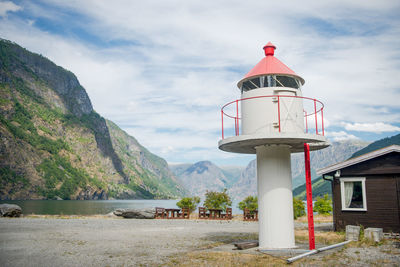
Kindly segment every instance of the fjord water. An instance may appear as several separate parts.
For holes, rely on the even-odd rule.
[[[107,214],[119,208],[125,209],[130,208],[151,208],[156,207],[173,208],[177,208],[176,204],[178,200],[10,200],[4,201],[3,199],[0,204],[6,203],[19,205],[22,208],[23,214],[28,215],[28,214],[49,215],[84,215]]]
[[[177,208],[176,203],[180,200],[1,200],[0,204],[8,203],[9,204],[16,204],[22,208],[23,214],[28,215],[28,214],[47,215],[88,215],[107,214],[117,209],[138,208],[152,208],[156,207],[171,208]],[[242,212],[237,208],[238,204],[236,200],[232,204],[233,214],[241,214]]]

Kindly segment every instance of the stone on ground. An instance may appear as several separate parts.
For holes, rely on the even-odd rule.
[[[22,209],[18,205],[12,204],[0,204],[0,217],[20,217],[20,216],[22,213]]]
[[[121,216],[125,218],[145,219],[154,219],[155,213],[155,209],[118,209],[114,211],[114,214],[117,216]]]

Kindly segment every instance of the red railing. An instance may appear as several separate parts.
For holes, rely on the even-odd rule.
[[[281,128],[281,98],[297,98],[303,100],[304,115],[305,125],[305,133],[309,133],[309,125],[308,120],[310,116],[314,116],[315,126],[315,134],[319,135],[320,133],[318,129],[318,117],[320,117],[322,135],[324,136],[324,125],[323,112],[324,106],[322,102],[316,99],[306,97],[285,95],[269,95],[267,96],[258,96],[246,98],[238,99],[230,102],[224,105],[221,109],[222,135],[222,139],[224,139],[224,116],[225,116],[234,120],[234,132],[236,136],[240,136],[240,131],[239,122],[241,119],[239,116],[239,102],[244,101],[249,101],[253,99],[268,98],[277,98],[277,116],[279,133],[285,130]],[[233,108],[236,115],[231,115],[226,113],[225,109],[229,107]],[[232,107],[233,103],[237,106]],[[308,103],[310,105],[304,105]]]

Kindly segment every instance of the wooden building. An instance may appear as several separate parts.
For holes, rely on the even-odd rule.
[[[346,225],[361,225],[365,227],[374,227],[383,228],[384,232],[400,233],[400,145],[392,145],[387,147],[371,152],[362,155],[319,170],[316,173],[325,179],[331,181],[333,198],[333,213],[334,229],[337,231],[344,230]]]

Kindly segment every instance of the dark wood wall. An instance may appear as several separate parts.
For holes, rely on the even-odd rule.
[[[344,230],[346,225],[363,225],[365,228],[370,227],[376,227],[383,228],[384,232],[400,232],[400,153],[391,153],[383,156],[350,166],[341,170],[341,178],[348,177],[366,177],[366,191],[367,211],[342,211],[341,199],[340,178],[335,178],[332,184],[333,199],[334,205],[334,218],[335,230],[339,231]]]

